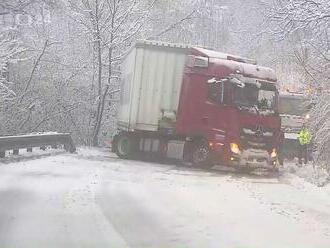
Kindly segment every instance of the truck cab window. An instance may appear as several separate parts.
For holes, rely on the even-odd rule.
[[[222,93],[222,84],[224,83],[211,83],[213,84],[208,84],[208,99],[212,102],[217,103],[221,103],[222,101],[223,96]]]
[[[247,108],[255,108],[258,110],[267,110],[275,112],[277,111],[277,92],[275,86],[268,86],[266,87],[264,83],[262,86],[258,87],[254,84],[246,83],[244,87],[236,87],[234,93],[234,101],[237,106]]]

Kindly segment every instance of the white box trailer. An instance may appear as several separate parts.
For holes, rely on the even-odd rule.
[[[121,129],[128,130],[134,130],[157,131],[159,126],[159,121],[164,117],[170,118],[174,121],[176,112],[178,107],[186,56],[189,51],[190,46],[179,44],[171,44],[162,42],[146,41],[138,41],[125,57],[122,65],[121,102],[118,115],[118,125]]]

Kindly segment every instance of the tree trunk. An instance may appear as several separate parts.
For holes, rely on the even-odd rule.
[[[94,146],[98,146],[98,136],[99,130],[100,114],[101,108],[102,102],[101,104],[102,92],[102,54],[100,41],[98,41],[97,44],[98,62],[98,97],[97,95],[98,101],[96,118],[94,126],[92,141],[92,145]]]
[[[97,98],[98,98],[97,112],[94,127],[92,141],[92,146],[98,146],[99,144],[98,139],[100,118],[101,105],[102,89],[102,54],[101,41],[101,37],[99,23],[99,5],[98,0],[96,0],[95,11],[95,19],[96,39],[96,45],[98,64],[98,94]]]
[[[116,1],[113,2],[111,17],[111,33],[109,41],[110,44],[108,50],[108,77],[107,84],[103,92],[104,93],[100,92],[99,91],[99,96],[98,107],[97,116],[94,130],[93,135],[93,146],[98,146],[99,144],[98,139],[99,133],[101,129],[102,122],[105,105],[106,99],[107,96],[110,88],[111,83],[112,71],[113,44],[112,44],[114,40],[114,34],[112,33],[114,26],[116,9],[117,11]],[[101,90],[102,91],[102,87]]]

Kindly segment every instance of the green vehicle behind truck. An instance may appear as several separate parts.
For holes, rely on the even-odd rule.
[[[284,159],[291,160],[298,156],[299,152],[299,147],[298,134],[302,127],[302,125],[308,121],[309,117],[308,111],[309,107],[309,103],[308,98],[304,94],[292,93],[281,93],[279,99],[279,111],[281,118],[281,128],[284,133],[284,141],[281,150],[281,163]]]

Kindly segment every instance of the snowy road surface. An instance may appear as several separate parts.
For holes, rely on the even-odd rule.
[[[204,171],[170,165],[120,160],[109,153],[94,150],[80,149],[77,154],[58,154],[54,156],[30,158],[19,161],[0,163],[0,248],[29,247],[33,248],[40,247],[165,247],[276,247],[301,248],[305,247],[330,248],[330,188],[318,188],[292,175],[286,175],[279,178],[266,178],[214,171]]]

